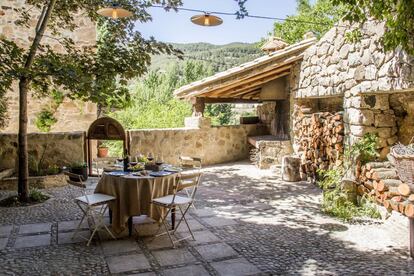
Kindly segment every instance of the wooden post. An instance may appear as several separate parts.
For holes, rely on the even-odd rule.
[[[414,260],[414,218],[409,218],[409,224],[410,240],[410,255]]]
[[[204,98],[197,98],[197,97],[191,99],[192,107],[192,112],[193,110],[192,116],[195,117],[203,117],[205,106],[205,102]]]

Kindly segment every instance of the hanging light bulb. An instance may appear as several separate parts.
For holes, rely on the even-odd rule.
[[[123,18],[127,17],[132,16],[132,12],[129,11],[123,8],[118,4],[117,3],[113,3],[110,7],[102,8],[97,11],[97,13],[101,15],[106,17],[110,17],[114,19]]]
[[[191,19],[192,23],[202,26],[215,26],[219,25],[223,23],[223,20],[219,17],[206,13],[205,14],[192,16]]]

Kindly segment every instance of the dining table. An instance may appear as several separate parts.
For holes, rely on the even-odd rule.
[[[153,220],[158,222],[164,214],[165,210],[157,210],[155,205],[151,204],[152,200],[156,198],[172,194],[177,181],[178,173],[171,172],[169,173],[159,174],[156,176],[147,175],[143,176],[126,172],[119,171],[117,172],[104,172],[95,189],[95,193],[101,193],[115,196],[116,200],[107,204],[109,205],[112,228],[115,233],[120,233],[128,227],[130,237],[132,233],[132,218],[135,216],[146,215]],[[172,223],[174,228],[175,216],[175,211],[172,215]]]

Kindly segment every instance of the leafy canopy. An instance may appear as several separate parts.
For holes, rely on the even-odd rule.
[[[333,4],[331,0],[317,0],[315,4],[312,6],[309,0],[297,0],[298,7],[297,8],[297,15],[288,16],[286,21],[282,22],[276,22],[274,25],[274,35],[281,38],[291,44],[301,41],[305,33],[312,32],[319,38],[332,28],[336,22],[338,22],[343,12],[343,9],[341,5],[338,6]],[[315,22],[319,24],[313,24],[308,22]]]
[[[122,106],[130,98],[126,86],[128,81],[144,74],[151,60],[151,55],[162,53],[181,55],[170,45],[159,42],[152,38],[146,39],[134,28],[135,22],[146,22],[152,19],[147,10],[152,4],[162,4],[168,9],[173,9],[182,4],[181,0],[153,0],[149,1],[131,0],[123,0],[117,2],[134,14],[130,17],[116,20],[99,16],[96,11],[100,8],[110,5],[110,1],[67,0],[56,2],[52,12],[45,37],[55,40],[62,46],[63,51],[56,51],[49,45],[41,41],[32,66],[25,68],[25,64],[28,50],[5,37],[0,37],[0,100],[0,127],[5,125],[6,117],[6,105],[4,96],[11,87],[13,81],[17,81],[23,77],[27,79],[37,96],[49,96],[51,91],[64,90],[66,96],[72,99],[79,99],[112,106]],[[96,46],[84,47],[78,47],[72,39],[62,35],[62,30],[69,30],[73,31],[76,27],[76,20],[79,14],[84,15],[99,26],[101,31]],[[24,7],[18,10],[18,19],[16,23],[29,29],[32,18],[35,10],[40,15],[39,22],[48,5],[48,0],[28,0]]]

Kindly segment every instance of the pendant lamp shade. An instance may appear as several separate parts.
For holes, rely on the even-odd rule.
[[[132,16],[132,12],[129,11],[123,8],[118,4],[112,4],[110,7],[102,8],[97,11],[97,13],[105,17],[110,17],[114,19],[123,18],[127,17]]]
[[[219,17],[213,15],[207,14],[204,14],[200,15],[196,15],[191,17],[192,24],[193,23],[202,26],[217,26],[223,23],[223,20]]]

